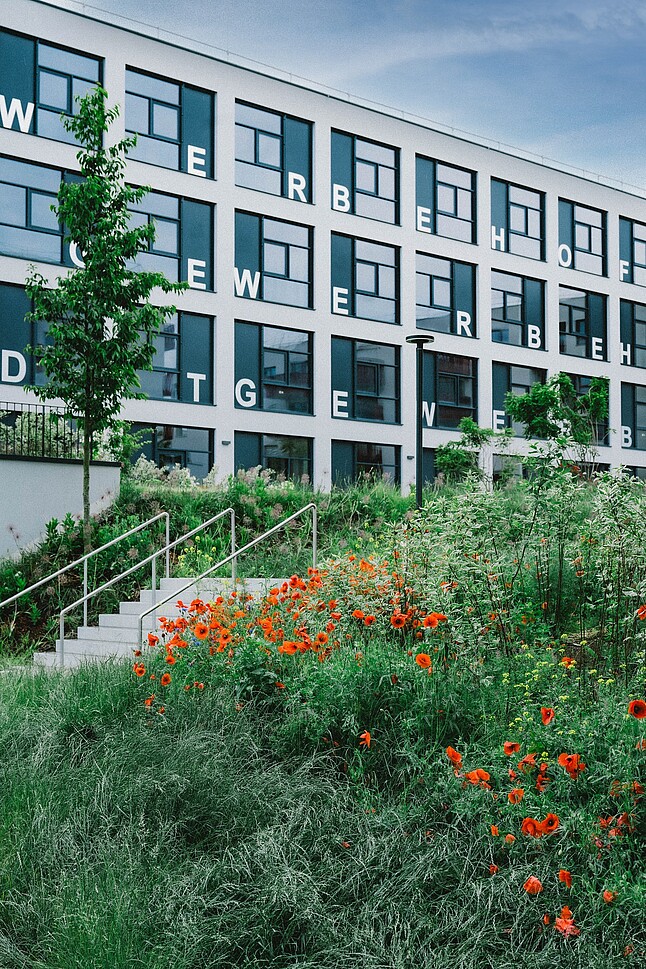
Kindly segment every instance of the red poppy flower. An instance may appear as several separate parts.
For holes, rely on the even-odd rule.
[[[555,715],[555,711],[553,708],[541,707],[541,716],[543,725],[547,725],[554,719]]]
[[[415,656],[415,661],[417,665],[424,669],[432,669],[432,662],[431,658],[428,654],[424,653],[420,653]]]
[[[170,683],[172,678],[170,673],[166,672],[161,676],[160,682],[162,686],[166,686]]]
[[[576,661],[573,657],[564,656],[560,662],[564,667],[569,668],[575,665]]]
[[[536,895],[543,891],[543,886],[541,882],[538,878],[534,876],[530,876],[524,883],[523,887],[526,892],[531,895]]]
[[[377,618],[373,615],[366,615],[363,620],[364,625],[366,626],[370,626],[375,623],[376,619]]]
[[[364,619],[365,615],[363,611],[359,609],[355,609],[352,613],[352,617],[359,620]]]
[[[145,675],[146,671],[145,667],[143,663],[135,663],[133,666],[133,670],[138,677],[142,677]]]
[[[545,925],[549,925],[551,921],[549,914],[545,913],[542,920]]]
[[[521,833],[534,837],[541,837],[543,833],[541,823],[531,817],[527,817],[523,819],[521,826]]]
[[[462,755],[456,750],[452,746],[448,746],[445,751],[448,758],[455,766],[459,768],[462,764]]]
[[[508,844],[512,844],[514,843],[516,839],[514,835],[510,833],[510,834],[505,835],[505,842]]]
[[[369,748],[371,744],[371,733],[367,730],[363,730],[365,731],[358,736],[360,736],[359,745]]]
[[[646,718],[646,701],[639,699],[631,701],[628,705],[628,713],[638,719],[642,719]]]
[[[508,794],[508,799],[511,804],[517,804],[521,801],[524,796],[524,789],[518,788],[513,788]]]
[[[565,937],[580,935],[580,929],[574,924],[574,920],[570,909],[566,905],[562,909],[560,917],[556,918],[555,923],[555,928]]]
[[[646,618],[646,604],[645,604],[638,607],[637,612],[637,617],[641,620],[645,620]]]
[[[567,870],[561,869],[558,874],[558,878],[559,882],[563,883],[567,888],[571,888],[572,884],[572,877],[571,873]]]
[[[393,628],[398,629],[403,628],[406,624],[407,619],[406,616],[399,612],[395,612],[390,618],[390,622]]]
[[[510,756],[520,750],[520,744],[516,742],[511,742],[507,741],[503,743],[503,748],[505,755]]]
[[[152,647],[153,647],[159,642],[159,638],[155,635],[153,633],[149,633],[148,636],[148,645]]]
[[[195,626],[193,631],[195,636],[198,640],[202,640],[206,639],[209,634],[209,627],[206,623],[198,622]]]
[[[493,875],[498,872],[499,869],[497,865],[493,864],[490,864],[489,869],[490,874]]]
[[[527,768],[536,768],[536,761],[537,753],[531,753],[526,755],[519,761],[517,765],[519,770],[523,771]]]
[[[604,890],[603,895],[604,902],[607,904],[611,904],[617,896],[617,892],[610,891],[608,890]]]
[[[549,813],[541,824],[543,833],[548,834],[552,833],[558,829],[560,822],[558,816],[553,813]]]

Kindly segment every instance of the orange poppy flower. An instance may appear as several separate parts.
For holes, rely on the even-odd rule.
[[[364,746],[367,748],[369,748],[371,744],[371,734],[368,730],[364,730],[359,736],[360,737],[359,744],[360,746]]]
[[[364,625],[366,626],[370,626],[375,623],[376,619],[377,618],[373,615],[366,615],[363,620]]]
[[[276,681],[275,686],[279,689],[285,689],[285,685],[284,683],[280,681]]]
[[[474,785],[488,788],[491,786],[487,783],[490,778],[489,772],[482,769],[477,769],[464,774],[465,780]]]
[[[490,827],[491,833],[494,837],[499,835],[499,828],[495,825],[491,825]]]
[[[356,619],[360,620],[364,619],[365,615],[365,613],[360,609],[355,609],[352,613],[352,617]]]
[[[436,628],[439,622],[443,622],[447,620],[446,614],[441,613],[433,612],[423,618],[422,623],[424,628]]]
[[[169,664],[170,665],[174,665],[176,662],[176,658],[172,653],[168,653],[166,657],[165,658],[165,662]]]
[[[549,925],[551,921],[549,914],[545,913],[543,917],[543,922],[545,925]]]
[[[289,655],[294,655],[298,650],[298,646],[296,642],[292,641],[284,641],[278,648],[278,652],[282,654]]]
[[[547,725],[554,719],[555,715],[555,711],[553,708],[541,707],[541,716],[543,725]]]
[[[505,842],[510,845],[514,843],[516,839],[514,835],[510,833],[506,835],[505,836]]]
[[[523,798],[525,793],[524,789],[518,788],[513,788],[508,794],[508,799],[511,804],[518,804]]]
[[[154,647],[159,641],[159,637],[149,632],[148,637],[148,644],[150,647]]]
[[[529,876],[525,882],[523,887],[526,892],[531,895],[536,895],[543,891],[543,886],[541,882],[537,877],[533,876]]]
[[[558,816],[553,813],[549,813],[541,824],[543,833],[548,834],[552,833],[558,829],[560,822]]]
[[[646,603],[645,605],[641,605],[637,610],[637,617],[641,620],[645,620],[646,618]]]
[[[531,753],[526,755],[519,761],[517,765],[519,770],[523,771],[527,768],[536,768],[536,761],[537,753]]]
[[[491,875],[497,873],[499,869],[497,865],[493,864],[492,863],[489,867],[489,871]]]
[[[628,704],[628,713],[637,719],[642,719],[646,718],[646,701],[639,699],[633,700]]]
[[[520,744],[516,742],[511,742],[507,741],[503,743],[503,748],[505,755],[510,756],[520,750]]]
[[[573,657],[564,656],[561,660],[560,664],[567,668],[570,668],[575,665],[576,661]]]
[[[403,628],[406,624],[407,620],[406,616],[399,612],[395,612],[390,618],[390,622],[393,628],[398,629]]]
[[[572,884],[572,877],[571,873],[567,870],[561,869],[558,873],[558,878],[559,882],[563,883],[567,888],[571,888]]]
[[[135,663],[133,666],[133,670],[138,677],[142,677],[145,675],[146,671],[145,667],[143,663]]]
[[[576,779],[578,776],[586,767],[579,754],[573,754],[561,753],[558,758],[559,765],[565,769],[572,779]]]
[[[315,645],[325,645],[328,641],[328,637],[327,633],[319,632],[315,637],[314,641]]]
[[[162,686],[166,686],[170,683],[172,678],[170,673],[166,672],[164,673],[163,673],[161,677],[160,682]]]
[[[147,707],[151,707],[155,698],[155,694],[152,694],[152,695],[144,700],[144,705]]]
[[[521,826],[521,833],[534,837],[541,837],[543,833],[541,824],[533,818],[527,817],[523,819]]]
[[[580,930],[574,923],[572,913],[568,906],[564,906],[561,911],[561,916],[555,919],[555,928],[565,937],[572,936],[576,936],[580,934]]]
[[[206,639],[209,634],[209,627],[206,623],[200,622],[195,625],[193,632],[195,636],[198,640],[202,640]]]
[[[608,890],[604,890],[603,895],[604,902],[607,904],[611,904],[617,896],[617,892],[610,891]]]
[[[432,669],[432,662],[431,658],[428,654],[424,653],[420,653],[415,656],[415,661],[417,665],[424,669]]]
[[[448,746],[445,751],[447,756],[452,763],[457,767],[461,767],[462,763],[462,755],[456,750],[452,746]]]

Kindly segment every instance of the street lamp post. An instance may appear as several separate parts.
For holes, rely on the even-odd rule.
[[[419,511],[422,507],[423,469],[423,404],[424,382],[424,347],[433,343],[435,338],[431,335],[419,334],[413,334],[406,337],[406,343],[416,346],[416,506]]]

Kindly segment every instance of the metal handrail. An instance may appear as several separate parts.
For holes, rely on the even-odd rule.
[[[66,607],[59,613],[59,638],[56,645],[57,660],[62,667],[64,660],[65,615],[81,604],[84,604],[84,617],[87,618],[87,602],[96,595],[112,586],[116,583],[151,562],[152,582],[152,592],[156,591],[157,584],[156,577],[156,559],[162,554],[166,554],[166,578],[169,578],[169,551],[197,533],[203,530],[225,515],[230,514],[232,555],[226,561],[230,561],[235,554],[235,510],[230,506],[189,532],[188,532],[151,554],[120,574],[114,577],[90,592],[85,591],[84,596]],[[232,571],[235,580],[235,566]]]
[[[154,604],[139,615],[138,620],[138,640],[141,641],[143,637],[143,618],[156,610],[181,594],[221,567],[238,558],[242,554],[266,539],[300,516],[308,510],[312,509],[312,567],[316,569],[317,553],[317,530],[318,510],[316,504],[311,502],[244,546],[235,550],[228,556],[198,576],[193,578],[183,586]]]
[[[84,595],[84,623],[87,624],[87,612],[88,560],[99,553],[141,530],[162,518],[166,518],[165,535],[167,547],[169,543],[169,525],[170,517],[168,512],[162,512],[95,549],[67,565],[0,603],[0,609],[45,584],[57,578],[67,571],[83,563],[84,569],[83,583]],[[166,576],[169,576],[169,553],[166,557]],[[163,547],[160,552],[164,551]]]

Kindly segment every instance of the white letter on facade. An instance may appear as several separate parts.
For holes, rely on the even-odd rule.
[[[206,279],[206,262],[202,260],[187,259],[187,270],[189,287],[200,290],[206,290],[206,283],[197,281],[200,279]]]
[[[251,298],[256,300],[260,281],[260,273],[257,271],[252,274],[249,269],[244,269],[240,275],[238,268],[234,266],[234,278],[235,294],[243,298],[247,289]]]
[[[497,431],[504,430],[506,426],[506,416],[505,411],[493,410],[492,413],[492,425],[494,430]]]
[[[456,317],[457,329],[457,335],[466,335],[472,338],[471,326],[472,322],[470,314],[465,311],[457,311]]]
[[[200,383],[204,380],[206,380],[206,374],[186,372],[187,379],[193,381],[193,402],[199,403],[200,399]]]
[[[498,229],[492,225],[491,228],[491,248],[495,250],[506,251],[505,234],[505,229],[503,228]]]
[[[593,337],[591,341],[591,353],[592,359],[599,360],[603,360],[604,355],[603,346],[603,340],[597,337]]]
[[[424,232],[430,234],[431,232],[431,209],[429,208],[418,206],[417,209],[417,231]]]
[[[630,271],[630,266],[629,262],[624,260],[619,260],[620,276],[620,280],[623,281],[629,275]]]
[[[621,363],[626,365],[631,366],[631,354],[632,346],[629,344],[625,344],[621,343]]]
[[[567,268],[571,266],[572,262],[572,253],[570,249],[566,244],[559,245],[558,256],[558,260],[561,267]]]
[[[430,406],[426,400],[422,400],[422,415],[423,421],[426,425],[429,429],[433,426],[436,407],[436,402],[431,402]]]
[[[0,122],[4,128],[11,128],[16,117],[18,121],[19,130],[24,133],[29,133],[31,125],[34,109],[34,103],[28,102],[25,109],[19,99],[13,98],[10,103],[8,109],[4,95],[0,95]]]
[[[628,426],[622,425],[621,431],[622,433],[622,447],[627,448],[631,448],[633,445],[632,433],[632,429]]]
[[[1,357],[0,380],[6,383],[19,383],[23,381],[26,375],[26,362],[25,358],[20,352],[4,349],[1,352]],[[15,361],[18,366],[17,373],[12,374],[10,371],[10,361]]]
[[[345,288],[333,287],[332,293],[333,311],[334,314],[345,315],[349,315],[348,304],[349,291]]]
[[[253,380],[249,378],[242,378],[235,384],[235,399],[239,406],[247,408],[256,406],[257,398],[256,386]]]
[[[333,395],[332,416],[336,418],[347,418],[348,397],[349,395],[347,391],[343,391],[333,390]]]
[[[297,196],[302,203],[307,203],[306,190],[306,180],[304,176],[290,171],[288,174],[288,197],[293,200]]]
[[[541,332],[538,326],[529,324],[528,327],[528,348],[536,348],[540,349],[542,345],[541,342]]]
[[[69,252],[70,258],[73,264],[79,268],[84,269],[85,267],[85,263],[81,257],[77,244],[74,242],[69,243]]]
[[[206,177],[206,149],[189,144],[187,147],[187,165],[188,173],[201,177]]]
[[[349,189],[345,186],[334,183],[333,186],[333,198],[332,207],[336,210],[346,212],[350,211],[350,194]]]

